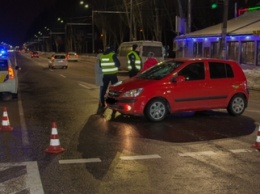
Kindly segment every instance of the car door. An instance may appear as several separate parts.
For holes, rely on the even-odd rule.
[[[6,59],[0,59],[0,84],[1,84],[8,80],[8,60]]]
[[[178,76],[183,76],[184,80],[180,82],[173,83],[174,85],[172,95],[173,93],[173,99],[174,103],[172,108],[177,111],[182,110],[187,110],[198,109],[205,106],[205,99],[206,101],[208,96],[207,92],[205,70],[205,66],[204,62],[191,62],[178,72]]]
[[[211,98],[211,106],[216,107],[216,108],[225,106],[229,100],[228,98],[235,89],[234,87],[233,89],[234,81],[234,73],[231,65],[226,63],[220,62],[210,62],[208,63],[209,67],[209,79],[207,83],[208,90],[208,94]]]

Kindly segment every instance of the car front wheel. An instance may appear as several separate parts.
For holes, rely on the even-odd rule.
[[[167,107],[166,102],[162,99],[152,99],[147,105],[145,109],[145,116],[151,121],[156,122],[161,121],[166,117],[167,113]]]
[[[233,96],[229,103],[228,107],[227,108],[228,113],[234,116],[239,115],[241,115],[244,111],[246,107],[247,103],[245,98],[242,94],[238,94],[234,96]]]

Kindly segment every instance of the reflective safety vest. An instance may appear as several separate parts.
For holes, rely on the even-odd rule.
[[[140,71],[141,69],[141,62],[142,62],[140,57],[136,52],[132,51],[131,51],[127,54],[128,64],[128,69],[129,71],[133,69],[132,68],[131,63],[129,59],[129,55],[134,54],[135,56],[135,65],[136,69]]]
[[[105,75],[114,74],[118,72],[118,67],[115,66],[115,63],[113,59],[113,55],[116,53],[113,52],[111,52],[107,54],[101,54],[100,58],[100,62],[102,70],[102,73]]]

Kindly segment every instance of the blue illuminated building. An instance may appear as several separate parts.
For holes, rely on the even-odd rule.
[[[247,12],[237,17],[227,21],[226,46],[226,58],[234,60],[241,64],[253,66],[260,66],[260,11],[253,11]],[[174,49],[176,53],[176,57],[198,57],[217,58],[221,58],[221,53],[220,42],[222,31],[222,23],[200,30],[186,34],[178,36],[174,39]]]

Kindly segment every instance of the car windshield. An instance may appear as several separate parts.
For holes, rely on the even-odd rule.
[[[182,64],[183,64],[183,62],[177,61],[166,61],[162,63],[159,63],[146,71],[142,72],[141,74],[136,77],[140,78],[149,79],[154,79],[159,80],[169,75],[170,74],[177,68]]]
[[[66,58],[65,55],[55,55],[54,58],[57,59],[65,59]]]

